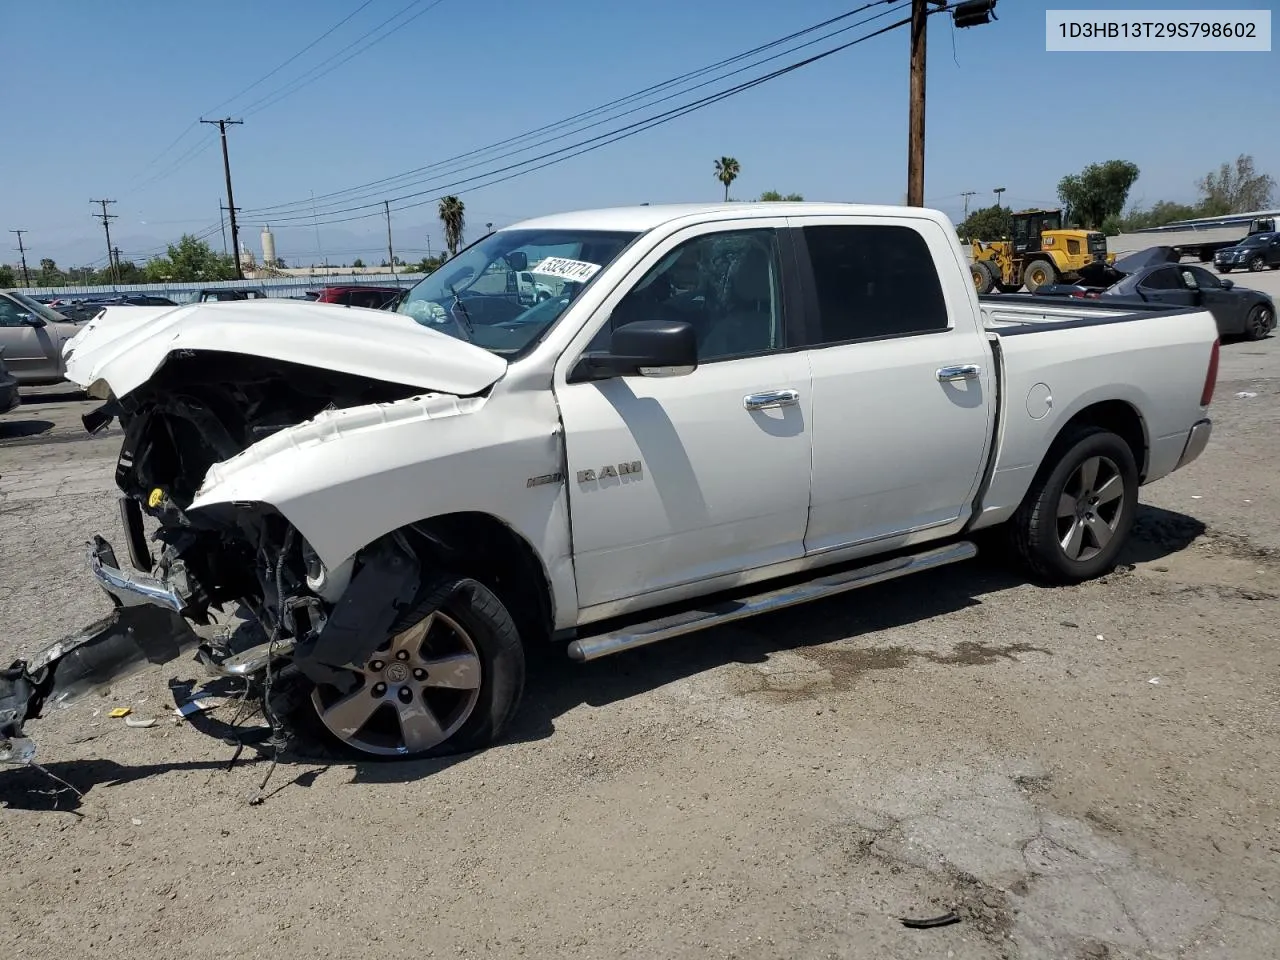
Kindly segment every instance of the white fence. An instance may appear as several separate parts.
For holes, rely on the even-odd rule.
[[[170,298],[180,303],[189,301],[198,291],[224,289],[258,289],[273,297],[297,297],[328,285],[353,285],[410,287],[426,275],[421,273],[394,274],[381,274],[319,275],[311,277],[283,277],[258,280],[170,283],[99,285],[94,286],[68,285],[55,287],[19,288],[26,295],[43,297],[54,296],[91,299],[129,293],[146,293]]]

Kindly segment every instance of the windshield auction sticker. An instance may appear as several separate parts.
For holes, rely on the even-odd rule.
[[[1050,10],[1046,11],[1046,51],[1157,52],[1270,52],[1272,11],[1267,9],[1171,10]]]
[[[585,282],[601,269],[600,265],[593,263],[558,257],[548,257],[535,266],[530,268],[530,272],[554,277],[570,281]]]

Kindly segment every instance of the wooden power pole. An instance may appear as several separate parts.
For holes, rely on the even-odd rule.
[[[217,125],[220,131],[227,195],[227,205],[230,224],[234,263],[237,279],[244,279],[239,253],[238,230],[236,215],[237,208],[234,203],[226,133],[226,125],[244,124],[242,120],[232,120],[228,118],[215,120],[199,120],[204,124]]]
[[[107,213],[107,206],[116,202],[115,200],[105,199],[101,200],[90,200],[94,204],[100,204],[103,212],[98,216],[102,221],[106,235],[106,241],[108,256],[108,269],[113,281],[118,283],[119,279],[109,229],[109,220],[117,217]]]
[[[29,274],[27,263],[25,257],[25,249],[22,238],[22,235],[28,231],[24,229],[15,229],[9,231],[17,235],[18,241],[18,249],[20,253],[23,276],[24,288],[30,288]]]
[[[925,116],[926,102],[926,49],[928,10],[929,0],[912,0],[910,65],[908,175],[907,206],[923,206],[924,198]]]

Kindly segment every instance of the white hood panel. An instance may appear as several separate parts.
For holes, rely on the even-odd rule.
[[[67,356],[67,377],[85,389],[104,381],[116,396],[124,396],[150,379],[172,352],[182,350],[219,351],[274,359],[457,395],[475,394],[498,380],[506,370],[506,361],[486,350],[421,326],[407,316],[386,311],[302,302],[262,300],[206,303],[170,308],[136,308],[113,316],[110,308],[77,337]]]

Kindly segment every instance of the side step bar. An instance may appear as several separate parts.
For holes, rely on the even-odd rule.
[[[978,553],[974,543],[964,541],[916,554],[897,557],[871,565],[824,576],[796,585],[742,598],[718,601],[701,609],[690,610],[619,630],[577,639],[568,644],[568,654],[572,660],[584,662],[696,631],[764,613],[778,610],[972,558]]]

